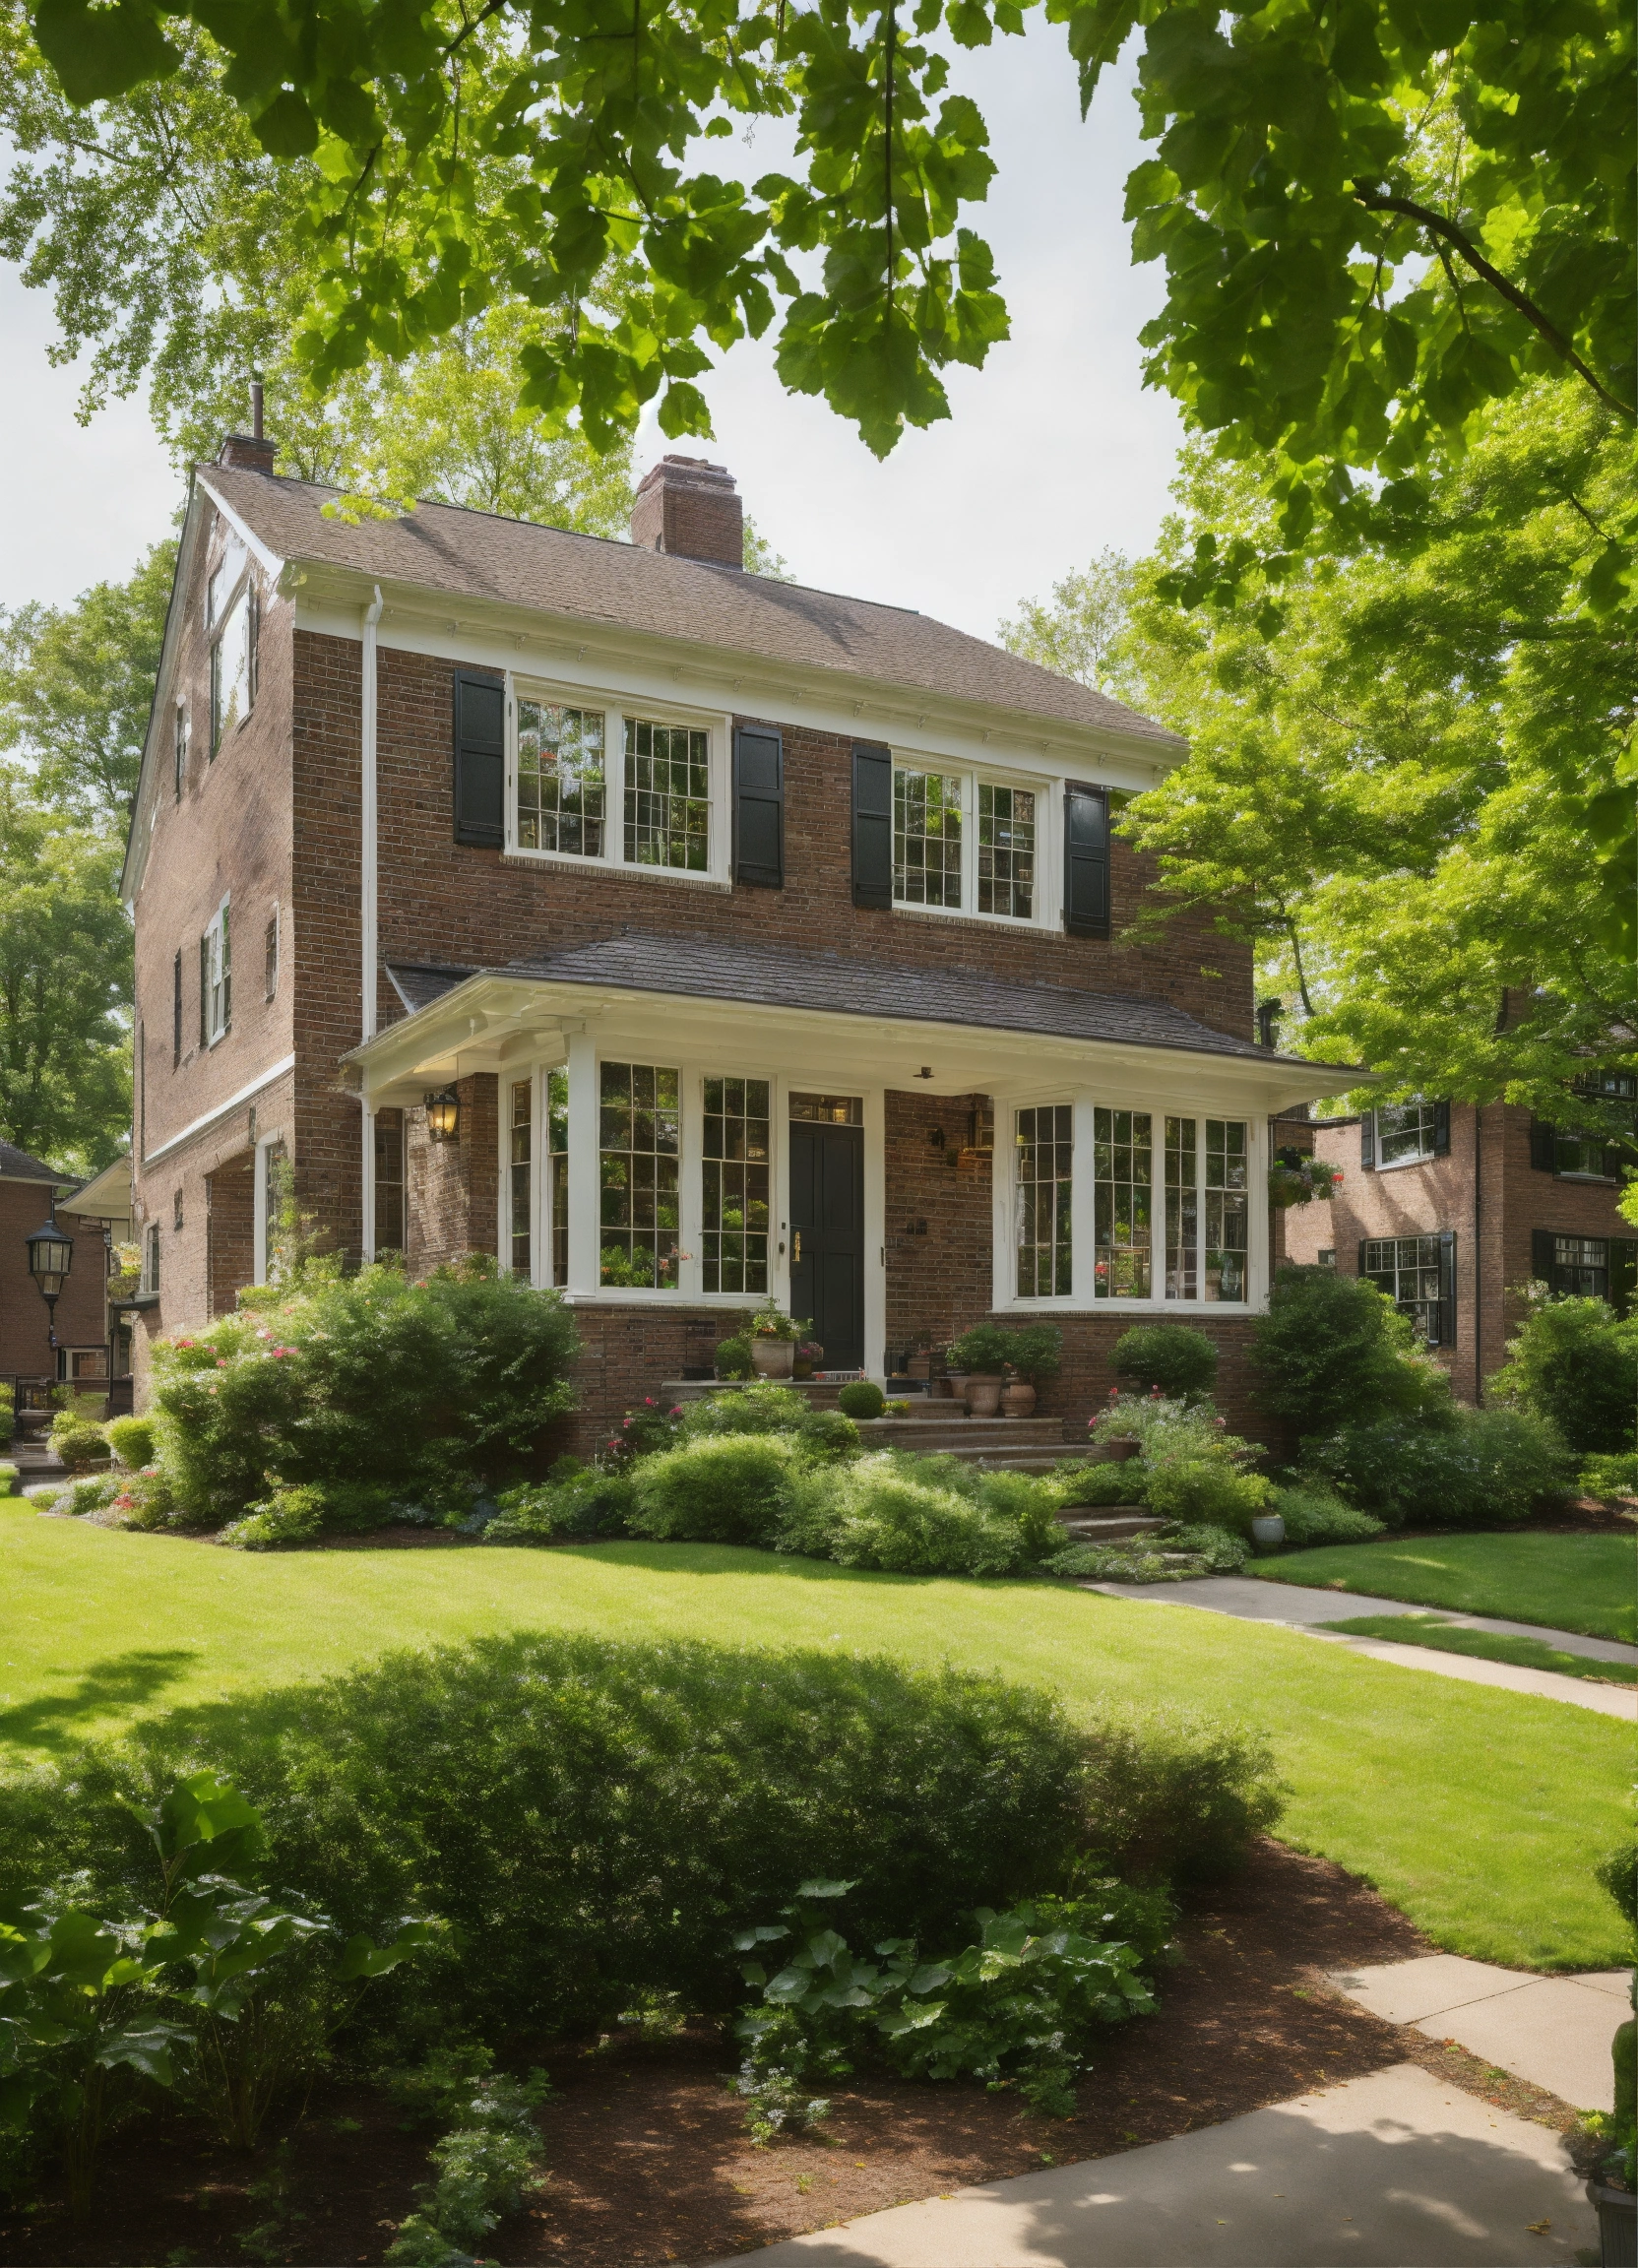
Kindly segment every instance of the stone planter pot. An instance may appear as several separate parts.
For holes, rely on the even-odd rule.
[[[795,1342],[765,1337],[754,1337],[751,1342],[751,1357],[754,1369],[758,1377],[788,1381],[793,1373]]]
[[[1032,1417],[1037,1405],[1037,1388],[1029,1381],[1013,1380],[1003,1388],[1000,1398],[1001,1410],[1006,1417],[1020,1418]]]
[[[1602,2268],[1638,2268],[1638,2199],[1629,2191],[1612,2187],[1594,2179],[1586,2183],[1586,2195],[1598,2214]]]
[[[1101,1445],[1101,1452],[1104,1460],[1112,1462],[1126,1462],[1141,1453],[1142,1443],[1137,1437],[1128,1436],[1106,1438]]]
[[[1275,1548],[1285,1542],[1286,1532],[1283,1516],[1276,1514],[1254,1516],[1251,1525],[1252,1540],[1259,1549],[1267,1550]]]
[[[955,1402],[965,1405],[966,1393],[969,1374],[951,1371],[946,1373],[944,1379],[936,1384],[941,1384]]]
[[[1003,1380],[1000,1375],[969,1374],[965,1381],[965,1399],[969,1415],[976,1418],[993,1418],[999,1414]]]

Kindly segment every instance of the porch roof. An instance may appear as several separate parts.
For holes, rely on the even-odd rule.
[[[472,1059],[483,1045],[483,1028],[492,1020],[513,1025],[523,1005],[509,1006],[514,987],[529,987],[545,1018],[577,1015],[577,993],[643,999],[711,1002],[802,1017],[858,1019],[877,1026],[1003,1035],[1041,1041],[1056,1054],[1064,1041],[1137,1052],[1217,1059],[1219,1067],[1280,1088],[1280,1100],[1335,1093],[1371,1076],[1356,1066],[1317,1063],[1269,1051],[1242,1038],[1213,1030],[1166,1000],[1005,981],[972,970],[890,966],[834,953],[807,954],[700,935],[655,933],[628,927],[605,937],[496,967],[391,963],[387,972],[410,1014],[346,1059],[378,1072],[448,1048]],[[464,1040],[453,1031],[452,1020],[468,1029]]]

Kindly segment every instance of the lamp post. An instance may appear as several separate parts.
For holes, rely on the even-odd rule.
[[[26,1238],[30,1272],[48,1307],[48,1345],[54,1354],[58,1346],[54,1325],[55,1305],[71,1269],[73,1241],[55,1222],[55,1193],[53,1188],[48,1223]]]

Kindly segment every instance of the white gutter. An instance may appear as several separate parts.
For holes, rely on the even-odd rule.
[[[378,952],[378,893],[377,628],[385,605],[381,589],[375,585],[371,603],[362,610],[360,728],[361,736],[361,852],[360,881],[361,976],[361,1040],[366,1044],[377,1035]],[[361,1199],[360,1251],[365,1260],[374,1260],[374,1151],[373,1118],[367,1090],[361,1093]]]
[[[195,1136],[211,1127],[250,1101],[265,1088],[293,1068],[296,1058],[292,1051],[277,1061],[220,1104],[190,1122],[143,1158],[143,1166],[152,1166],[169,1155]]]

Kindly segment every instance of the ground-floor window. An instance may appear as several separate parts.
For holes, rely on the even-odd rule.
[[[545,1079],[547,1140],[546,1182],[546,1208],[549,1225],[550,1282],[555,1287],[567,1287],[569,1278],[568,1129],[568,1076],[565,1068],[548,1069]]]
[[[1247,1180],[1247,1127],[1244,1122],[1205,1120],[1205,1298],[1238,1303],[1246,1298],[1249,1250],[1249,1194]]]
[[[599,1083],[599,1282],[605,1287],[675,1289],[678,1281],[680,1123],[678,1071],[673,1068],[604,1061]]]
[[[1153,1165],[1151,1115],[1146,1112],[1099,1107],[1094,1114],[1095,1238],[1094,1290],[1096,1298],[1152,1296]]]
[[[1073,1253],[1071,1212],[1073,1169],[1073,1109],[1061,1103],[1021,1110],[1017,1113],[1017,1280],[1019,1296],[1066,1296],[1071,1292]]]
[[[1569,1235],[1553,1235],[1549,1285],[1555,1293],[1603,1298],[1609,1296],[1608,1239]]]
[[[704,1082],[704,1132],[702,1165],[703,1289],[707,1292],[765,1293],[768,1289],[768,1228],[770,1209],[771,1133],[770,1081],[737,1077],[707,1077]]]
[[[508,1131],[510,1202],[510,1262],[513,1275],[526,1283],[532,1280],[531,1186],[532,1182],[534,1079],[512,1082],[510,1120]]]
[[[1429,1347],[1438,1345],[1449,1335],[1445,1304],[1449,1296],[1450,1240],[1435,1233],[1364,1240],[1361,1245],[1359,1275],[1376,1285],[1413,1323],[1420,1340]]]

